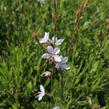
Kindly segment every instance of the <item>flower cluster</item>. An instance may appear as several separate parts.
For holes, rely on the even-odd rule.
[[[66,64],[68,61],[68,57],[64,57],[59,55],[60,51],[60,48],[55,47],[61,45],[61,43],[65,40],[63,39],[59,39],[56,37],[52,37],[52,39],[49,39],[49,32],[45,32],[44,38],[42,38],[39,42],[42,44],[47,44],[46,53],[45,52],[42,56],[43,59],[47,59],[50,61],[48,62],[53,62],[55,64],[55,68],[63,70],[67,70],[71,68]],[[47,95],[51,96],[49,94],[45,93],[45,89],[43,85],[40,85],[40,92],[38,92],[37,99],[38,97],[38,101],[42,100],[43,96]],[[43,73],[44,76],[48,76],[52,78],[52,72],[47,71]],[[55,109],[60,109],[60,108],[56,106],[57,107],[52,108]]]
[[[71,68],[66,64],[68,60],[68,57],[59,56],[60,50],[60,48],[55,47],[61,45],[61,43],[65,40],[63,39],[59,39],[56,37],[52,37],[52,41],[51,39],[49,39],[49,32],[47,33],[46,31],[44,37],[45,38],[43,38],[38,42],[43,43],[44,43],[48,45],[46,49],[47,52],[42,55],[43,60],[44,59],[47,59],[55,63],[55,68],[63,70],[67,70]]]

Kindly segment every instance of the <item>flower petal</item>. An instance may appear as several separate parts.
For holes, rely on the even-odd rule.
[[[60,48],[55,48],[54,50],[54,54],[59,54],[60,50]]]
[[[62,57],[61,59],[61,63],[66,63],[68,61],[68,57]]]
[[[60,65],[59,63],[56,63],[55,68],[59,69]]]
[[[51,76],[52,74],[52,72],[47,71],[43,73],[45,77],[46,76]]]
[[[38,42],[42,43],[46,43],[49,39],[49,32],[45,32],[44,38],[43,38]]]
[[[53,55],[55,61],[57,62],[61,62],[61,57],[57,55]]]
[[[38,101],[41,101],[43,96],[44,95],[41,94],[37,95]]]
[[[65,64],[61,66],[64,68],[62,69],[68,70],[71,68],[67,65]]]
[[[60,109],[60,107],[56,106],[57,107],[53,107],[53,109]]]
[[[45,90],[43,85],[40,85],[40,89],[42,93],[45,93]]]
[[[53,47],[52,46],[48,46],[47,49],[47,50],[49,53],[53,53]]]
[[[58,40],[57,37],[52,37],[52,43],[54,43]]]
[[[42,58],[46,59],[50,58],[50,54],[46,53],[42,55]]]
[[[59,45],[64,41],[64,39],[60,39],[56,41],[55,44],[56,45],[58,46]]]
[[[43,4],[45,4],[45,0],[37,0]]]

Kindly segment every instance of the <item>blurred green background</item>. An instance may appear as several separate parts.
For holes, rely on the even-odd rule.
[[[78,26],[78,41],[74,41],[75,34],[74,29],[77,10],[84,0],[56,0],[56,8],[53,5],[54,0],[45,0],[44,4],[39,1],[35,0],[0,0],[0,109],[51,109],[56,106],[58,106],[62,109],[109,109],[109,0],[90,0],[80,19],[81,20]],[[70,57],[69,58],[68,64],[71,70],[64,72],[64,85],[63,100],[61,97],[61,85],[59,80],[55,76],[52,90],[50,90],[50,79],[48,78],[40,77],[46,67],[54,73],[59,73],[51,67],[44,64],[45,61],[40,58],[44,52],[37,42],[36,43],[35,36],[39,39],[43,37],[45,32],[50,32],[50,36],[51,38],[54,34],[52,17],[52,13],[55,13],[57,18],[55,22],[57,25],[57,38],[64,38],[64,43],[60,46],[62,55]],[[50,91],[54,96],[50,98],[45,96],[40,103],[35,97],[34,92],[40,91],[39,90],[40,83],[44,85],[48,92]]]

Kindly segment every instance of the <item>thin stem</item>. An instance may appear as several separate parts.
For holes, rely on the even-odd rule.
[[[52,19],[53,25],[54,37],[54,46],[55,44],[56,37],[57,27],[57,23],[56,25],[57,19],[57,14],[56,9],[57,11],[56,6],[57,8],[56,0],[53,0],[53,8],[54,6],[53,10],[54,9],[52,13]]]
[[[45,93],[46,96],[52,97],[53,95],[49,93]]]
[[[83,3],[82,3],[77,11],[76,22],[74,26],[74,31],[76,40],[78,40],[78,26],[80,22],[81,18],[81,17],[83,14],[90,0],[84,0]]]
[[[61,85],[62,97],[61,95],[62,99],[62,103],[64,100],[64,76],[62,71],[61,74]]]
[[[74,38],[72,38],[72,34],[71,32],[70,39],[71,39],[69,43],[68,55],[69,53],[70,55],[70,50],[71,52],[73,48],[72,45],[79,40],[78,32],[79,26],[81,19],[81,17],[85,11],[85,9],[86,9],[88,5],[91,0],[84,0],[80,5],[78,9],[77,10],[75,22],[74,29]]]

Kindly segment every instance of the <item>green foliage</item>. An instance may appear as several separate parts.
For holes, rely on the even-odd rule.
[[[92,0],[88,5],[81,18],[81,21],[78,27],[78,33],[79,39],[76,43],[73,41],[74,35],[74,26],[76,17],[76,13],[79,5],[84,1],[82,0],[55,0],[58,2],[55,9],[53,5],[53,0],[46,0],[45,5],[36,0],[1,0],[0,3],[0,109],[51,109],[56,106],[58,106],[62,109],[109,109],[109,47],[109,13],[109,0]],[[36,43],[35,36],[39,39],[44,36],[44,32],[50,32],[50,38],[54,35],[52,16],[52,12],[56,14],[56,18],[54,22],[57,24],[57,33],[58,38],[64,38],[65,40],[61,49],[63,56],[68,55],[69,59],[68,63],[70,67],[70,70],[65,72],[60,72],[52,68],[52,66],[47,65],[46,61],[41,59],[42,54],[44,52],[38,43]],[[36,97],[37,93],[39,90],[40,84],[44,85],[46,91],[51,93],[53,96],[50,97],[46,96],[39,102]],[[49,70],[53,72],[54,76],[53,82],[47,77],[43,77],[42,74],[45,70]],[[61,73],[63,73],[64,79],[64,85],[62,89],[61,79],[62,80]]]

